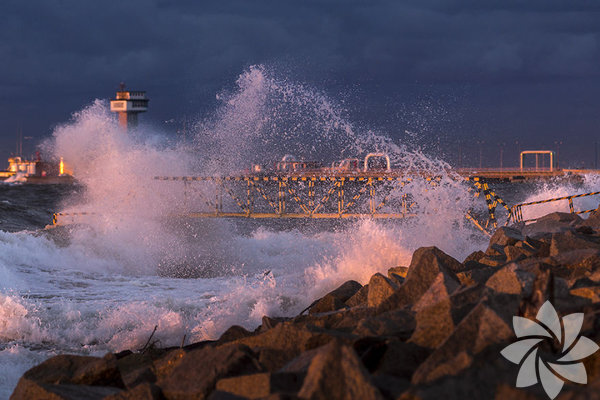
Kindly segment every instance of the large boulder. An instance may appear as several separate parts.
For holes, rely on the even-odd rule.
[[[338,342],[334,341],[322,347],[320,351],[312,360],[298,396],[304,399],[335,399],[352,400],[356,399],[373,400],[383,399],[382,395],[374,385],[368,373],[364,368],[353,349]]]
[[[108,354],[102,358],[72,355],[59,355],[51,358],[27,371],[20,379],[11,398],[17,399],[40,398],[68,398],[67,394],[71,392],[76,393],[86,393],[91,399],[100,394],[104,396],[118,392],[120,388],[125,388],[114,354]],[[81,385],[104,387],[96,389],[80,387]]]
[[[511,227],[499,227],[494,233],[490,239],[488,248],[486,251],[486,255],[499,255],[504,253],[504,246],[514,246],[517,242],[525,240],[525,236],[518,229]]]
[[[369,289],[367,299],[367,303],[369,307],[376,307],[392,295],[399,287],[399,285],[396,281],[386,277],[379,273],[375,273],[371,278],[368,285]]]
[[[481,352],[491,345],[508,342],[514,335],[511,322],[512,316],[518,313],[518,300],[510,296],[497,296],[489,299],[484,299],[461,321],[453,332],[419,367],[412,376],[412,384],[427,384],[443,377],[457,375],[471,366],[474,356]]]
[[[582,234],[569,230],[570,231],[560,232],[552,234],[549,256],[554,257],[560,255],[561,253],[581,249],[587,249],[600,250],[600,237]]]
[[[344,303],[357,293],[362,287],[362,285],[355,281],[351,280],[346,282],[334,290],[330,292],[317,301],[313,302],[309,308],[309,313],[312,314],[334,311],[345,307]]]
[[[567,231],[580,224],[583,220],[579,215],[570,213],[558,212],[554,212],[537,219],[534,223],[524,226],[522,232],[524,235],[536,238],[547,233],[554,233]]]
[[[411,305],[417,302],[430,288],[440,273],[443,275],[442,282],[459,282],[456,273],[464,270],[464,266],[459,262],[436,247],[427,247],[418,249],[414,252],[405,282],[377,307],[377,314],[394,309]]]
[[[177,365],[166,375],[159,374],[157,384],[167,398],[188,398],[205,399],[215,387],[217,381],[225,377],[260,372],[262,369],[254,352],[247,346],[236,344],[213,347],[207,347],[191,351],[183,355]]]
[[[287,372],[281,372],[271,373],[268,372],[264,373],[258,373],[220,379],[215,386],[217,390],[230,393],[250,399],[264,398],[274,393],[283,393],[294,394],[301,388],[303,380],[303,376],[299,374]]]

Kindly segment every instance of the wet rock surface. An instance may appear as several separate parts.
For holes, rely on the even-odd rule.
[[[575,313],[584,313],[581,334],[600,343],[600,212],[593,212],[587,220],[571,214],[553,213],[528,226],[499,228],[493,235],[486,250],[472,253],[461,263],[434,246],[415,250],[409,267],[394,267],[372,276],[366,286],[351,280],[311,303],[302,314],[295,317],[264,316],[261,326],[252,331],[233,325],[218,340],[196,343],[178,348],[129,351],[98,357],[63,355],[53,357],[26,372],[13,392],[11,399],[237,399],[416,399],[511,398],[543,399],[547,397],[539,383],[525,388],[515,388],[519,368],[501,356],[500,351],[516,340],[513,325],[513,316],[535,318],[541,305],[550,300],[560,316]],[[596,353],[585,360],[588,385],[566,383],[558,398],[592,398],[600,387],[600,354]]]

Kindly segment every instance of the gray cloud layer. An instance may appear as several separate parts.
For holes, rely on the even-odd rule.
[[[12,141],[18,123],[34,134],[44,133],[95,97],[109,97],[120,80],[151,92],[153,112],[157,120],[190,112],[212,102],[216,91],[232,83],[245,66],[260,63],[282,65],[292,76],[330,91],[356,87],[374,108],[362,107],[365,114],[377,114],[379,110],[390,111],[390,105],[407,104],[416,97],[459,96],[458,107],[474,107],[482,116],[463,118],[460,126],[451,128],[472,137],[482,125],[492,130],[527,129],[535,138],[547,134],[544,116],[562,109],[587,138],[599,127],[595,107],[585,107],[600,87],[600,3],[580,0],[481,1],[475,0],[344,1],[340,0],[300,1],[233,0],[229,1],[152,1],[142,0],[96,2],[76,0],[3,1],[0,6],[0,118],[4,127],[4,143]],[[525,119],[513,126],[503,120],[511,117]],[[561,136],[557,130],[549,135]]]

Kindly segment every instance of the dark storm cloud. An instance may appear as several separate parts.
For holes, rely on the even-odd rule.
[[[160,119],[178,115],[187,104],[208,103],[220,89],[233,83],[237,75],[249,65],[260,63],[281,65],[321,88],[334,81],[339,86],[361,86],[369,97],[368,86],[378,87],[390,92],[406,92],[409,85],[439,85],[451,92],[467,86],[516,85],[515,94],[526,98],[529,94],[525,88],[537,83],[550,82],[554,85],[576,81],[591,89],[599,86],[600,36],[600,3],[580,0],[566,2],[553,0],[507,1],[453,0],[365,1],[324,0],[320,1],[267,1],[263,0],[203,1],[162,1],[132,0],[120,2],[105,2],[73,0],[6,1],[0,4],[0,116],[4,125],[14,127],[18,119],[33,130],[44,132],[95,97],[109,97],[120,80],[148,90],[152,95],[153,115]],[[530,98],[537,103],[540,93],[533,93]],[[502,107],[491,102],[490,109]]]

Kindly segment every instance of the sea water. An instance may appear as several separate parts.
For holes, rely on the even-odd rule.
[[[436,246],[461,261],[473,251],[485,248],[488,239],[463,217],[467,211],[485,212],[484,200],[475,198],[471,187],[447,172],[449,165],[389,136],[354,126],[341,108],[318,91],[278,77],[266,68],[255,65],[239,76],[235,89],[218,94],[220,105],[211,115],[195,123],[192,139],[176,140],[147,127],[125,135],[103,101],[97,101],[74,114],[73,119],[57,128],[42,150],[65,159],[80,183],[75,186],[0,186],[0,398],[8,398],[22,372],[53,355],[63,353],[95,355],[143,347],[156,327],[152,340],[161,347],[216,338],[233,323],[254,330],[264,316],[295,316],[315,299],[350,278],[365,284],[371,275],[399,265],[409,265],[412,252],[420,246]],[[395,166],[424,169],[441,178],[437,187],[418,179],[404,188],[419,206],[420,216],[407,221],[271,222],[187,219],[173,216],[191,207],[184,199],[182,187],[151,179],[156,176],[237,174],[254,163],[272,164],[287,153],[306,160],[330,161],[375,151],[387,152]],[[578,185],[561,183],[506,185],[494,189],[511,202],[540,199],[594,190],[597,182],[588,179]],[[93,213],[93,219],[67,228],[44,229],[55,211]],[[538,215],[559,209],[566,211],[565,205],[550,203],[537,209]]]

